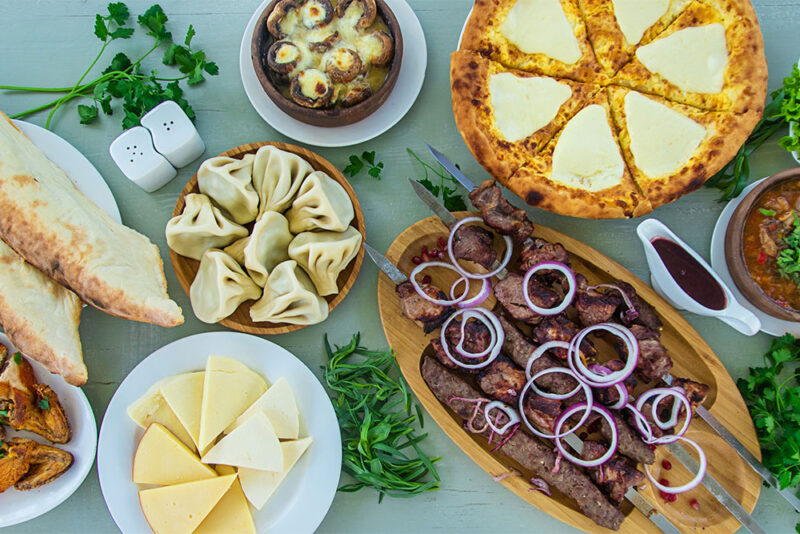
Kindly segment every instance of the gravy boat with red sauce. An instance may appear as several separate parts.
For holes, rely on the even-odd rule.
[[[639,223],[637,233],[643,245],[651,275],[651,285],[661,296],[676,308],[705,316],[717,318],[745,335],[752,336],[759,332],[761,325],[760,320],[750,311],[740,305],[730,290],[705,260],[659,220],[652,218]],[[709,277],[708,284],[716,283],[720,288],[707,287],[715,292],[720,291],[724,294],[724,304],[718,308],[710,308],[698,301],[699,295],[692,296],[680,285],[669,269],[653,242],[662,239],[672,243],[668,246],[676,245],[686,253],[688,258],[676,250],[676,256],[686,260],[685,264],[695,268],[705,270]],[[688,264],[692,259],[697,263],[696,267]],[[696,276],[706,278],[702,272],[698,272]],[[688,276],[686,270],[681,270],[682,276]],[[675,270],[674,261],[668,258]]]

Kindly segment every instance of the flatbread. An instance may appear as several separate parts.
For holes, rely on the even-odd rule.
[[[0,324],[12,343],[24,354],[46,367],[50,372],[60,375],[70,384],[81,387],[87,380],[87,369],[83,362],[79,326],[82,303],[74,293],[56,283],[37,269],[29,264],[0,239]]]
[[[75,188],[64,172],[53,163],[0,112],[0,231],[0,237],[30,263],[59,283],[71,289],[87,303],[103,311],[120,317],[169,327],[183,324],[181,309],[167,295],[162,261],[158,249],[144,236],[116,222]]]

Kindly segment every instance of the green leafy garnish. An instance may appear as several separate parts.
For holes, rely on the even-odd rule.
[[[800,220],[797,215],[796,212],[792,211],[794,229],[783,237],[781,241],[781,249],[776,260],[779,272],[782,277],[793,280],[800,288]]]
[[[776,212],[773,210],[766,209],[764,208],[760,208],[759,210],[761,214],[768,217],[772,217],[776,216]]]
[[[363,488],[374,488],[379,494],[379,502],[385,497],[411,497],[425,492],[439,489],[440,478],[434,465],[441,458],[427,456],[419,446],[428,434],[417,434],[416,423],[423,427],[422,411],[414,402],[407,385],[401,377],[392,378],[399,374],[394,354],[391,350],[384,352],[369,351],[359,346],[360,334],[355,334],[348,346],[331,348],[326,335],[323,341],[329,362],[324,368],[325,381],[331,391],[333,405],[338,419],[342,435],[343,470],[357,481],[341,486],[338,491],[355,492]]]
[[[94,34],[102,43],[101,49],[86,70],[74,85],[57,88],[0,86],[0,89],[29,92],[64,93],[60,98],[46,104],[15,114],[11,118],[21,118],[40,111],[51,109],[45,124],[48,129],[55,113],[61,106],[73,99],[80,98],[87,102],[76,106],[80,124],[90,124],[96,120],[100,112],[111,116],[114,111],[113,102],[120,99],[123,114],[122,127],[126,129],[139,125],[141,117],[157,105],[167,100],[174,100],[193,121],[196,114],[184,97],[181,82],[185,80],[188,85],[195,85],[205,81],[205,74],[218,75],[219,69],[215,63],[207,60],[205,52],[193,49],[190,44],[196,32],[190,24],[182,44],[173,43],[171,33],[167,28],[168,17],[157,3],[136,18],[138,22],[153,40],[151,47],[135,61],[123,52],[117,53],[99,77],[87,83],[83,81],[100,60],[109,45],[116,40],[131,38],[135,31],[134,27],[128,26],[130,12],[124,3],[108,3],[106,14],[97,14],[94,23]],[[142,62],[163,45],[167,45],[162,58],[163,65],[176,67],[181,76],[173,77],[161,77],[157,70],[143,71]]]
[[[351,178],[355,177],[357,175],[366,167],[368,168],[367,172],[372,177],[379,180],[381,179],[381,173],[384,168],[384,163],[382,162],[375,163],[376,153],[375,151],[368,152],[364,151],[360,157],[356,155],[351,155],[349,158],[349,165],[342,171]]]
[[[20,365],[21,365],[23,361],[22,356],[20,352],[16,352],[13,356],[13,360],[15,364]]]
[[[457,193],[457,180],[453,178],[441,165],[438,170],[424,161],[411,149],[407,147],[407,152],[421,165],[425,173],[425,177],[416,180],[435,196],[437,197],[441,196],[444,206],[451,212],[467,210],[467,206],[462,196]],[[435,184],[431,179],[431,176],[438,179]],[[445,183],[453,183],[454,187],[448,187]]]
[[[8,411],[6,410],[0,410],[0,418],[7,418],[8,416]]]
[[[45,396],[37,402],[37,406],[41,409],[45,410],[49,410],[50,406],[49,399]]]

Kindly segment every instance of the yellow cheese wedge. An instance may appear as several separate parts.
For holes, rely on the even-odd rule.
[[[299,459],[305,453],[312,441],[311,436],[294,441],[281,442],[284,456],[283,472],[273,472],[242,468],[238,470],[241,485],[247,499],[260,511],[275,492]]]
[[[228,491],[198,527],[193,534],[255,534],[256,530],[251,511],[238,480],[233,483]]]
[[[267,387],[264,379],[241,363],[231,358],[216,356],[209,356],[205,373],[201,409],[201,419],[199,437],[199,449],[202,451],[259,397],[266,391]]]
[[[284,464],[283,452],[276,434],[267,416],[262,412],[257,412],[250,417],[241,425],[232,432],[223,438],[203,456],[202,462],[209,464],[218,464],[272,471],[281,471]]]
[[[144,484],[167,485],[178,484],[215,477],[217,473],[207,466],[202,464],[196,455],[162,425],[155,423],[150,425],[142,437],[138,446],[134,457],[132,478],[134,483]]]
[[[195,372],[181,375],[161,386],[161,393],[169,406],[187,431],[196,446],[199,446],[199,438],[202,396],[205,374],[204,372]]]
[[[299,417],[294,394],[287,380],[283,377],[278,380],[254,403],[225,430],[226,435],[241,425],[248,418],[259,411],[265,413],[269,419],[279,439],[297,439],[299,432]]]
[[[194,450],[194,444],[191,437],[176,415],[169,406],[160,392],[162,386],[176,377],[168,377],[156,383],[140,398],[128,407],[127,412],[130,418],[141,427],[146,429],[153,423],[161,424],[191,449]]]
[[[140,502],[145,518],[155,534],[191,534],[203,521],[226,493],[236,479],[238,475],[229,475],[204,480],[140,491],[139,496]]]

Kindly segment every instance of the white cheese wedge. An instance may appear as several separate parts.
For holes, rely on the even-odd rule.
[[[271,422],[279,439],[297,439],[299,432],[299,417],[294,394],[287,380],[283,377],[278,380],[229,427],[224,432],[228,434],[245,422],[249,417],[258,412],[263,412]]]
[[[284,456],[284,466],[282,472],[273,472],[248,469],[239,469],[239,478],[246,497],[255,508],[261,510],[278,488],[299,459],[304,453],[312,442],[312,437],[281,443]]]
[[[267,390],[267,386],[262,377],[234,359],[220,356],[209,356],[204,377],[203,393],[201,407],[201,420],[199,438],[199,450],[204,451],[217,437],[227,427]]]
[[[645,31],[658,21],[667,11],[670,4],[670,0],[612,0],[615,16],[622,32],[628,44],[633,45],[638,44],[641,40]]]
[[[236,479],[227,492],[192,534],[257,534],[250,508],[242,490],[240,482]]]
[[[568,186],[594,192],[618,185],[622,180],[624,173],[624,162],[609,123],[606,111],[602,106],[595,104],[583,109],[568,122],[557,142],[554,152],[551,179]]]
[[[197,456],[184,444],[163,426],[156,423],[149,426],[141,439],[134,456],[132,477],[133,483],[144,484],[167,485],[179,484],[216,477],[217,473],[209,467],[202,464]]]
[[[161,393],[170,408],[175,414],[189,434],[195,445],[199,445],[199,438],[203,387],[205,376],[205,372],[195,372],[181,375],[166,383],[161,386]]]
[[[520,77],[508,72],[491,75],[489,82],[490,97],[496,126],[507,141],[514,142],[527,138],[551,122],[556,116],[560,108],[573,94],[570,86],[550,78],[536,77]]]
[[[236,479],[238,475],[229,475],[221,477],[152,489],[143,490],[139,492],[139,498],[143,513],[149,525],[155,534],[191,534],[203,521],[226,493]]]
[[[153,423],[161,424],[191,449],[194,450],[194,443],[190,435],[161,394],[161,387],[176,377],[168,377],[156,383],[141,397],[127,408],[127,412],[130,418],[141,427],[146,429]]]
[[[703,26],[686,28],[642,47],[636,51],[637,58],[647,69],[662,76],[671,83],[686,91],[708,94],[718,93],[723,89],[725,72],[729,57],[724,27],[718,23]]]
[[[273,427],[266,415],[262,411],[254,414],[232,432],[223,438],[203,456],[202,462],[208,464],[217,464],[271,471],[281,471],[284,463],[283,452],[278,438]]]
[[[633,154],[636,166],[647,175],[654,177],[674,173],[691,158],[697,148],[707,135],[705,127],[679,112],[631,90],[626,96],[624,103],[627,127],[630,135],[630,149]]]
[[[559,1],[560,0],[517,0],[509,12],[500,29],[501,33],[513,44],[523,52],[530,54],[542,54],[567,64],[575,64],[582,56],[578,41]]]

